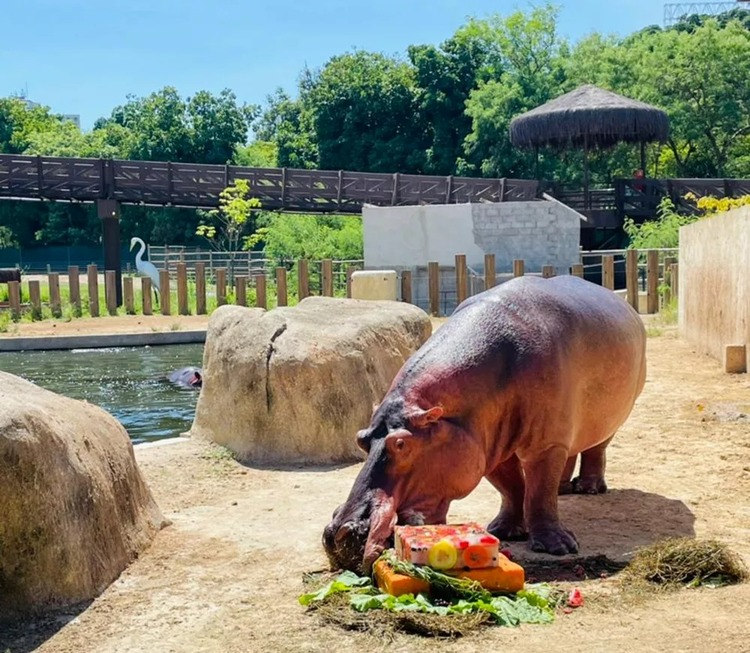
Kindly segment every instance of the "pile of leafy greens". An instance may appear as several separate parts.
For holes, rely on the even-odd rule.
[[[443,616],[488,613],[496,624],[503,626],[516,626],[520,624],[545,624],[554,621],[554,609],[563,599],[563,595],[547,584],[527,584],[525,589],[513,594],[492,594],[473,581],[451,577],[428,567],[419,567],[403,561],[396,563],[391,554],[385,552],[386,560],[389,564],[398,564],[396,571],[429,581],[433,589],[432,596],[407,594],[397,597],[381,592],[369,577],[362,577],[350,571],[344,572],[317,591],[306,593],[299,597],[299,602],[305,606],[314,607],[339,594],[348,593],[350,607],[359,613],[370,610],[384,610],[392,612],[415,612]]]

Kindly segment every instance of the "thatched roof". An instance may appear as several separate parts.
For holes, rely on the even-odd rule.
[[[619,142],[637,142],[666,141],[669,129],[669,121],[666,113],[655,107],[619,95],[592,85],[585,85],[513,119],[510,125],[510,139],[513,144],[520,147],[546,146],[559,147],[569,146],[582,147],[586,142],[591,147],[609,147]]]

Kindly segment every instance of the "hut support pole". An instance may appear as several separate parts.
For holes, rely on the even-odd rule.
[[[584,209],[590,209],[590,192],[589,188],[590,184],[589,175],[589,155],[588,140],[585,136],[584,143]]]
[[[646,156],[645,143],[641,141],[640,146],[640,168],[643,172],[644,176],[646,176]]]

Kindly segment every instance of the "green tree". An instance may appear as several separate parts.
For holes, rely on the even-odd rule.
[[[0,153],[8,153],[12,154],[23,153],[29,145],[30,139],[34,134],[54,128],[60,124],[60,120],[51,114],[50,110],[45,107],[36,107],[28,108],[23,101],[13,98],[0,99]]]

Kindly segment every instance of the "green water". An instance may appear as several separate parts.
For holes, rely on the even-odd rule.
[[[76,399],[86,400],[107,410],[126,428],[131,438],[137,442],[174,437],[190,428],[199,391],[179,388],[167,382],[165,377],[172,371],[187,366],[202,366],[203,344],[146,347],[95,349],[40,352],[0,353],[0,370],[14,374],[54,392]]]

